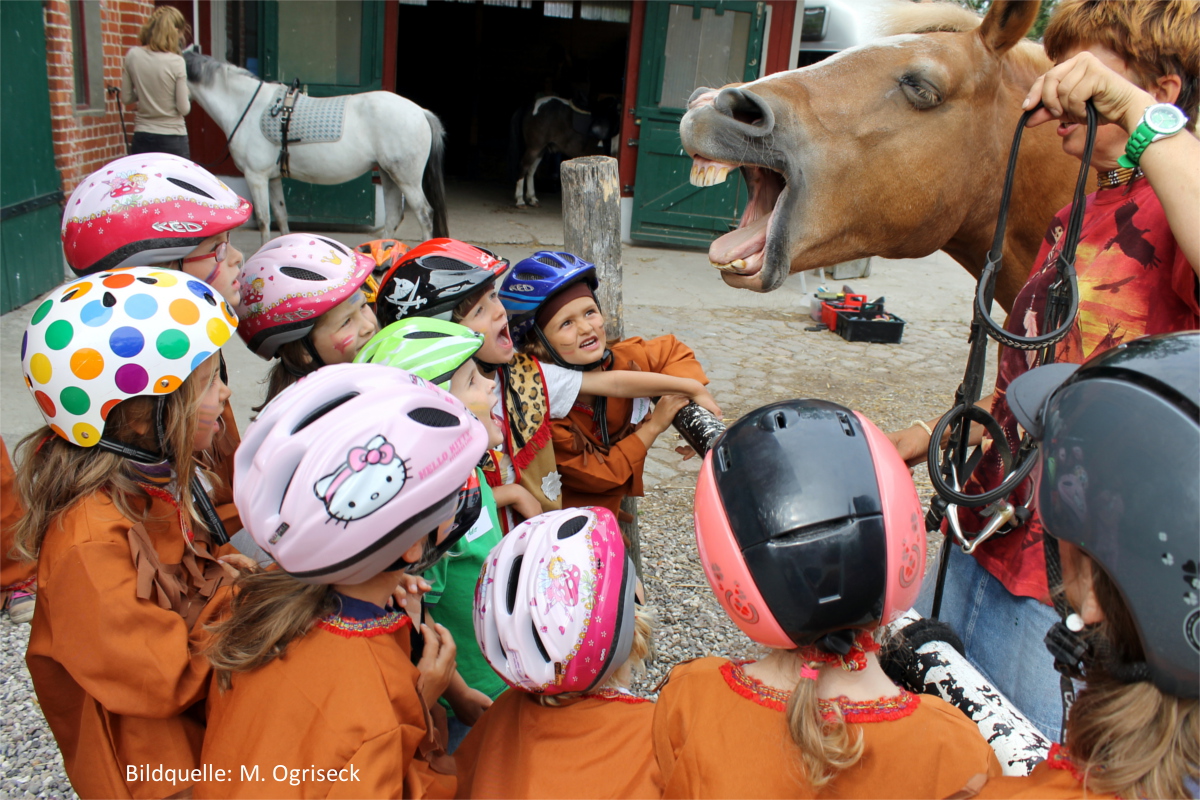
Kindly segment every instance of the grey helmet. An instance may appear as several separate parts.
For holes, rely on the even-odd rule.
[[[1081,365],[1053,364],[1030,371],[1012,382],[1006,397],[1019,423],[1041,442],[1041,471],[1037,487],[1037,509],[1048,535],[1073,544],[1093,558],[1117,586],[1139,635],[1146,664],[1118,665],[1124,680],[1150,680],[1163,692],[1180,697],[1197,697],[1200,685],[1200,476],[1200,331],[1144,337],[1113,348]]]

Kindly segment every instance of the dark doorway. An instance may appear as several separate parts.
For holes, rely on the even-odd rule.
[[[482,2],[448,2],[433,0],[426,5],[400,3],[396,92],[437,113],[447,130],[446,173],[462,179],[502,182],[510,181],[510,130],[513,114],[539,96],[554,95],[589,105],[606,96],[622,97],[629,27],[629,2],[521,2],[517,0]]]

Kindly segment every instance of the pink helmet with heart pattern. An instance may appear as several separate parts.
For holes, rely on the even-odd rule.
[[[517,526],[491,551],[477,586],[475,602],[475,630],[481,651],[494,670],[510,685],[533,693],[550,694],[587,691],[603,684],[629,658],[634,636],[634,594],[637,578],[615,516],[607,508],[568,508],[542,514]]]

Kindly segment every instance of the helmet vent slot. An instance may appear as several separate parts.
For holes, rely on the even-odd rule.
[[[588,522],[588,517],[582,515],[571,518],[560,525],[557,531],[556,537],[560,540],[567,539],[576,534],[586,526]]]
[[[446,428],[455,427],[460,424],[459,418],[452,414],[441,409],[430,407],[423,407],[412,410],[408,414],[409,418],[423,426],[437,428]]]
[[[320,406],[300,420],[296,427],[292,429],[292,434],[296,434],[334,409],[357,396],[359,392],[352,392],[333,399]]]
[[[844,412],[838,411],[836,415],[841,425],[843,432],[848,436],[852,437],[856,435],[848,414]]]
[[[200,195],[211,200],[215,200],[212,195],[190,183],[173,177],[168,177],[167,180],[173,184],[189,192]]]
[[[405,340],[419,340],[430,339],[447,338],[449,334],[437,331],[413,331],[404,335]]]
[[[775,420],[777,429],[785,429],[787,426],[787,419],[785,414],[781,411],[775,414]]]
[[[539,256],[534,259],[539,263],[558,269],[562,269],[563,265],[557,260],[549,256]]]
[[[542,280],[543,276],[531,273],[521,273],[514,276],[514,280],[525,281],[529,282]]]
[[[322,237],[317,236],[316,239],[330,246],[348,256],[351,255],[350,250],[340,242]]]
[[[510,568],[508,584],[506,588],[506,605],[507,613],[511,615],[514,612],[520,576],[520,568],[523,561],[523,553],[514,558]]]
[[[717,460],[719,469],[723,472],[732,468],[733,464],[732,457],[728,447],[723,445],[717,449]]]
[[[293,279],[309,281],[325,281],[328,279],[319,273],[302,268],[289,266],[285,266],[280,268],[281,273]]]
[[[431,255],[420,260],[421,266],[432,270],[448,270],[463,271],[471,269],[472,267],[456,259],[443,256]]]

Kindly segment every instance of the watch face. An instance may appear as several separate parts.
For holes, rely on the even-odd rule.
[[[1186,121],[1185,117],[1181,110],[1171,104],[1155,104],[1147,109],[1145,120],[1148,126],[1158,133],[1173,133],[1183,128]]]

